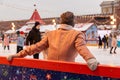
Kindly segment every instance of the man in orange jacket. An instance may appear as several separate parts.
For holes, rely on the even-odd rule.
[[[18,58],[27,56],[28,55],[32,55],[38,52],[40,52],[45,49],[49,50],[48,51],[47,60],[52,60],[63,61],[74,62],[76,57],[78,53],[82,56],[87,63],[89,68],[93,71],[96,70],[98,63],[98,62],[94,56],[93,56],[86,46],[85,39],[83,33],[79,31],[77,31],[73,29],[74,23],[74,14],[71,12],[66,12],[62,14],[60,18],[61,18],[61,24],[59,28],[57,30],[49,31],[43,39],[39,42],[33,45],[32,45],[21,51],[17,54],[11,55],[6,58],[10,61],[14,58]]]

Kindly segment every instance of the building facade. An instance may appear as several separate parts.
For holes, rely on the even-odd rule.
[[[116,25],[117,29],[120,28],[120,0],[114,0],[112,1],[104,1],[100,4],[101,8],[101,13],[104,14],[112,14],[116,20],[114,24]]]
[[[76,15],[75,18],[75,23],[95,23],[97,25],[111,25],[111,20],[110,16],[114,16],[116,20],[114,24],[115,25],[117,26],[117,29],[120,28],[120,0],[115,0],[113,1],[104,1],[100,4],[101,8],[101,13],[99,14],[81,15]],[[18,21],[4,21],[0,22],[0,31],[3,30],[7,30],[11,28],[11,22],[14,22],[15,23],[17,27],[16,27],[17,29],[24,25],[28,20],[20,20]],[[46,24],[53,24],[52,20],[55,19],[56,23],[59,24],[60,22],[60,21],[59,17],[53,17],[51,18],[46,18],[42,19],[45,23]]]

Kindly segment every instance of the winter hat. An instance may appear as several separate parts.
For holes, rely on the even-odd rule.
[[[37,20],[35,23],[35,26],[40,25],[40,24]]]
[[[20,31],[20,34],[24,34],[24,32],[22,31]]]

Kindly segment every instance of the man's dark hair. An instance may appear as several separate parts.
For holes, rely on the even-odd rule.
[[[71,12],[68,11],[64,13],[60,16],[61,20],[61,24],[65,24],[69,25],[74,26],[74,14]]]

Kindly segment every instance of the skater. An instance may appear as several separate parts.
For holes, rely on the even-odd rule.
[[[25,32],[21,31],[18,36],[17,41],[17,53],[21,51],[22,50],[23,50],[25,38],[24,33]]]
[[[102,48],[102,40],[100,34],[98,37],[99,42],[98,43],[98,48]]]
[[[39,29],[40,31],[40,23],[39,22],[35,22],[35,23],[32,29],[29,33],[26,39],[26,45],[28,46],[36,43],[40,41],[41,41],[41,35]],[[33,55],[34,60],[35,59],[39,59],[39,53],[37,53]]]
[[[103,49],[106,50],[107,46],[107,39],[105,35],[104,36],[102,39],[103,45],[104,45]]]
[[[112,38],[111,49],[110,50],[110,54],[114,53],[115,54],[116,54],[117,42],[117,38],[115,34],[114,34]],[[114,51],[112,53],[112,49],[114,48]]]
[[[4,46],[4,51],[6,48],[6,46],[9,51],[9,42],[10,42],[9,38],[7,34],[4,34],[4,41],[3,39],[4,43],[3,42]]]

